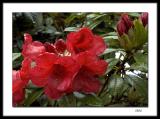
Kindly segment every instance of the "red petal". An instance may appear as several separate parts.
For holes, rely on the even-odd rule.
[[[81,29],[77,32],[71,32],[71,33],[67,35],[67,39],[66,44],[67,42],[67,48],[72,54],[76,54],[80,52],[82,52],[88,50],[91,46],[91,44],[90,44],[94,38],[94,36],[91,30],[87,28],[83,28]]]
[[[73,91],[78,91],[86,93],[98,92],[101,86],[100,81],[95,77],[91,74],[90,74],[84,70],[82,68],[81,70],[77,75],[74,80],[73,85]]]
[[[24,84],[20,77],[20,72],[18,71],[14,71],[13,69],[12,74],[12,90],[13,98],[12,96],[13,105],[17,105],[16,104],[21,102],[24,98]]]
[[[39,55],[40,54],[45,52],[45,48],[43,44],[42,43],[38,41],[30,42],[29,43],[28,41],[24,43],[22,47],[23,47],[22,54],[24,57],[35,57]]]
[[[20,76],[20,72],[18,71],[13,70],[12,73],[12,89],[13,93],[19,90],[24,87],[23,81],[22,81]]]
[[[52,71],[53,65],[57,59],[58,58],[55,54],[46,52],[47,53],[44,53],[40,55],[36,58],[35,57],[35,61],[31,63],[35,64],[34,65],[34,67],[33,65],[30,72],[30,76],[33,83],[38,86],[42,86],[46,85],[48,76],[49,76]]]
[[[47,52],[54,53],[58,54],[54,45],[48,42],[45,42],[44,46],[45,46]]]
[[[48,85],[45,89],[45,94],[52,99],[56,99],[55,100],[60,98],[63,94],[64,93],[62,93],[55,88],[54,88],[50,85]]]
[[[117,30],[119,35],[121,36],[125,33],[127,33],[127,31],[126,27],[124,23],[124,21],[119,21],[117,25]]]
[[[69,57],[65,56],[67,57],[60,57],[56,62],[53,67],[54,67],[52,72],[48,78],[48,82],[47,87],[45,91],[46,94],[50,97],[54,99],[57,99],[61,97],[64,93],[68,93],[70,91],[74,77],[75,77],[80,67],[79,66],[72,58],[73,57]]]
[[[99,60],[99,61],[92,62],[86,65],[87,69],[92,72],[92,74],[96,75],[100,75],[99,76],[104,74],[108,66],[108,63],[103,60]]]
[[[98,59],[97,55],[96,57],[94,53],[87,51],[84,52],[82,52],[78,54],[73,56],[73,57],[76,61],[77,62],[81,65],[85,65],[91,62],[97,61]]]
[[[20,70],[20,74],[21,78],[23,81],[25,85],[27,85],[29,80],[30,80],[30,76],[29,72],[30,74],[31,64],[32,60],[29,58],[25,58],[22,63],[22,66]]]
[[[123,20],[127,30],[127,33],[128,31],[133,25],[133,23],[129,17],[128,14],[122,14],[121,18],[122,22]]]
[[[56,48],[56,49],[59,53],[63,53],[66,49],[66,44],[64,40],[62,39],[58,39],[60,40],[57,40],[54,44]]]
[[[103,37],[98,36],[94,36],[94,39],[92,43],[92,48],[90,48],[90,51],[96,54],[97,55],[99,55],[104,52],[104,51],[107,47],[107,46],[104,41],[105,40],[101,38]]]
[[[82,66],[80,67],[85,67],[88,72],[92,73],[94,75],[103,75],[107,68],[108,64],[108,63],[103,60],[100,60],[96,55],[95,57],[94,53],[90,52],[86,52],[88,51],[80,53],[75,56],[74,55],[74,59]]]
[[[65,71],[63,71],[64,78],[63,76],[61,80],[63,81],[57,86],[57,88],[58,90],[63,91],[68,90],[66,89],[70,88],[72,82],[74,78],[78,72],[80,68],[80,67],[71,57],[67,57],[68,56],[64,57],[61,57],[58,61],[57,59],[57,63],[63,66]],[[62,75],[61,73],[60,75]]]
[[[32,42],[32,36],[30,34],[26,33],[24,35],[24,40],[26,44],[27,42],[27,44]]]
[[[140,17],[141,20],[144,26],[146,26],[148,23],[148,12],[143,12]]]
[[[12,102],[13,100],[13,106],[16,106],[16,104],[22,102],[24,100],[25,96],[25,91],[22,87],[21,89],[13,93]]]

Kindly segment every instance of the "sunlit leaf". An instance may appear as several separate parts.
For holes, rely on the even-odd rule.
[[[20,57],[21,55],[21,53],[13,53],[12,56],[12,61],[13,61]]]
[[[63,30],[65,31],[78,31],[79,28],[75,27],[68,27]]]
[[[124,49],[117,48],[119,49],[112,48],[108,48],[101,54],[103,55],[114,52],[119,51],[124,51]]]

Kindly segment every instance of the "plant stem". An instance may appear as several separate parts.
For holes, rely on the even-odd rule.
[[[107,85],[109,81],[110,76],[116,72],[117,70],[113,68],[105,77],[105,82],[98,94],[98,96],[101,96],[102,93],[107,86]],[[115,66],[117,67],[121,67],[120,70],[122,70],[123,70],[124,66],[125,63],[132,58],[132,53],[127,53],[123,61],[119,61]],[[121,69],[121,68],[122,68],[123,69]]]

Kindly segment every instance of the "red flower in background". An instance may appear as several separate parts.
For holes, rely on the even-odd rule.
[[[125,32],[127,34],[129,30],[133,25],[133,23],[130,19],[128,15],[129,14],[122,14],[121,18],[117,25],[117,30],[119,35],[122,36]]]
[[[13,70],[12,73],[12,94],[13,98],[12,96],[13,106],[17,106],[15,105],[23,101],[25,93],[24,91],[24,87],[25,87],[24,83],[21,79],[20,72],[18,71]]]
[[[146,26],[148,23],[148,13],[147,12],[143,12],[140,17],[141,20],[143,24],[143,26]]]
[[[106,44],[105,44],[103,39],[99,36],[94,35],[90,29],[86,28],[83,28],[81,29],[77,32],[72,32],[67,35],[66,46],[67,44],[67,49],[72,55],[77,54],[81,52],[88,51],[95,53],[96,55],[100,55],[106,48],[107,47]]]

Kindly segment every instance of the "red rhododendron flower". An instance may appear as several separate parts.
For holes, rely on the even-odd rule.
[[[98,77],[104,74],[107,68],[108,64],[103,60],[101,60],[92,53],[90,52],[85,52],[81,53],[75,56],[74,59],[79,63],[81,67],[79,71],[75,77],[73,84],[73,89],[74,91],[78,91],[86,93],[96,92],[99,91],[101,85],[99,79],[98,81]]]
[[[45,48],[43,44],[41,42],[37,41],[32,41],[32,38],[30,34],[25,33],[24,36],[24,43],[22,47],[23,48],[22,53],[22,54],[24,57],[28,57],[33,58],[40,54],[45,52]]]
[[[148,23],[148,13],[147,12],[143,12],[140,17],[141,20],[143,24],[143,26],[146,26]]]
[[[70,87],[73,79],[77,72],[78,72],[79,66],[72,58],[72,57],[67,56],[61,57],[57,57],[55,54],[46,52],[46,53],[43,54],[38,56],[35,60],[35,65],[31,70],[31,74],[30,72],[32,83],[38,86],[45,87],[45,94],[54,99],[57,99],[66,92]]]
[[[67,50],[73,55],[81,52],[88,51],[95,53],[97,55],[101,54],[106,48],[106,45],[103,39],[99,36],[94,35],[90,29],[86,28],[83,28],[81,29],[77,32],[72,32],[67,35],[66,46],[67,44]]]
[[[23,101],[25,93],[24,92],[24,86],[25,86],[23,81],[21,79],[20,72],[18,71],[12,71],[12,92],[13,98],[12,96],[13,106],[14,106],[19,103]]]
[[[122,14],[121,18],[117,25],[117,30],[119,35],[122,36],[125,32],[127,34],[129,30],[133,25],[133,23],[130,19],[128,15],[129,14]]]
[[[37,41],[32,41],[32,36],[26,33],[24,39],[25,41],[23,47],[22,55],[24,56],[24,60],[23,60],[21,69],[13,74],[13,102],[18,103],[23,100],[24,96],[24,88],[27,84],[30,79],[33,84],[39,87],[44,87],[44,91],[47,96],[53,99],[58,99],[67,93],[71,93],[75,91],[78,91],[86,93],[96,92],[100,89],[101,85],[99,79],[98,81],[99,76],[103,75],[108,65],[104,60],[100,60],[97,56],[105,50],[106,46],[102,38],[93,34],[88,28],[83,28],[79,31],[70,33],[67,37],[67,45],[63,39],[58,40],[53,44],[47,42],[43,44]],[[65,53],[65,50],[67,50],[70,52]],[[69,55],[71,52],[71,56]]]

